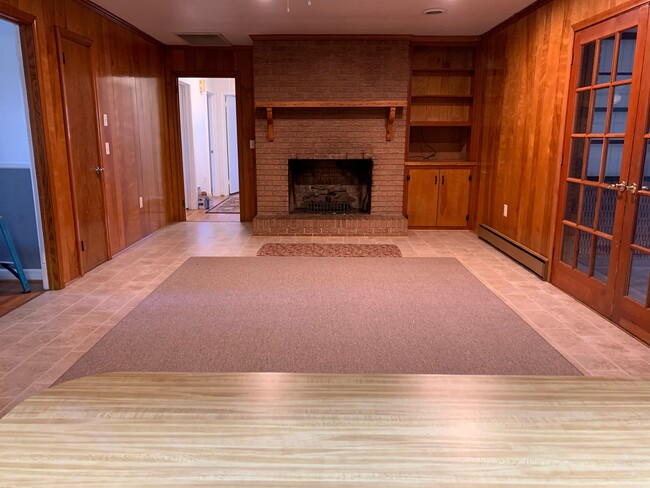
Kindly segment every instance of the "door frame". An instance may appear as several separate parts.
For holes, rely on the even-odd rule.
[[[104,151],[102,147],[102,136],[100,128],[101,124],[96,84],[95,61],[92,47],[93,41],[83,36],[56,25],[54,25],[59,73],[65,129],[66,149],[67,153],[69,180],[72,198],[72,208],[75,232],[75,245],[80,276],[84,276],[86,272],[84,268],[81,241],[80,226],[78,216],[77,195],[74,180],[74,170],[71,160],[71,139],[69,127],[68,103],[68,96],[65,86],[65,74],[63,68],[63,59],[62,40],[65,39],[80,44],[89,48],[91,67],[91,81],[94,105],[95,125],[97,136],[98,166],[104,169]],[[102,193],[104,225],[107,255],[106,253],[106,261],[111,260],[112,252],[109,231],[109,224],[106,211],[107,205],[105,179],[102,174],[100,184]]]
[[[230,78],[235,80],[235,94],[243,93],[240,73],[235,71],[207,71],[184,70],[170,72],[170,82],[175,96],[169,97],[169,116],[171,121],[170,130],[170,140],[172,144],[172,163],[173,173],[183,177],[182,166],[182,154],[179,150],[174,151],[174,145],[180,149],[181,140],[180,127],[180,111],[178,93],[178,83],[180,78],[199,78],[203,79],[218,78]],[[240,195],[242,201],[249,196],[244,179],[246,175],[253,180],[257,179],[255,174],[249,175],[246,169],[242,167],[242,158],[239,157],[239,173]],[[243,125],[238,122],[237,132],[238,138],[238,149],[240,155],[249,149],[244,137]],[[172,202],[179,212],[180,221],[186,221],[185,209],[180,198],[177,202]],[[238,95],[236,99],[237,117],[238,121],[243,119],[243,112],[242,97]],[[172,184],[184,189],[184,182],[173,181]],[[256,194],[250,200],[256,202]],[[253,216],[257,213],[257,209],[253,208]],[[251,185],[253,192],[256,185]],[[240,211],[240,222],[243,216]],[[177,194],[185,193],[176,191]]]
[[[40,224],[43,235],[43,242],[46,265],[46,277],[50,289],[61,289],[64,285],[61,269],[62,255],[56,223],[57,208],[53,192],[53,177],[47,157],[47,150],[40,87],[45,85],[38,67],[40,56],[38,45],[36,41],[37,35],[36,17],[28,13],[6,4],[0,2],[0,18],[18,25],[20,36],[27,102],[33,160],[40,212]]]

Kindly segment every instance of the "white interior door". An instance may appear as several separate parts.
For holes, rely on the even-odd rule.
[[[207,109],[208,141],[209,158],[210,180],[210,194],[214,195],[218,194],[217,189],[219,185],[214,182],[218,181],[218,169],[216,153],[216,142],[215,131],[216,129],[215,116],[217,112],[215,96],[212,92],[207,92]]]
[[[198,197],[195,180],[195,174],[193,166],[192,122],[191,111],[190,86],[179,81],[179,95],[180,117],[181,134],[185,199],[185,207],[188,209],[198,209]]]
[[[227,138],[229,181],[229,194],[239,193],[239,169],[238,146],[237,128],[236,105],[236,97],[232,95],[226,95],[226,122]]]

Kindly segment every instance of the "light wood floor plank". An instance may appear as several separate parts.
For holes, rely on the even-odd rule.
[[[118,373],[85,378],[55,387],[24,402],[0,421],[0,486],[351,486],[529,486],[650,487],[650,380],[529,377],[303,375],[297,374],[212,374]]]

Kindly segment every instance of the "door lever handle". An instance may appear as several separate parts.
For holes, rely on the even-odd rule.
[[[627,191],[631,192],[632,194],[636,194],[637,190],[638,192],[638,187],[636,183],[633,183],[633,184],[626,186]]]
[[[611,184],[607,187],[609,188],[618,190],[620,192],[625,192],[628,188],[627,183],[624,181],[623,181],[616,184]]]
[[[95,169],[95,171],[98,176],[104,173],[104,168],[97,166]]]

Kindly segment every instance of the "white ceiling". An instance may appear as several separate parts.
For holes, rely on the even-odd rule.
[[[533,0],[312,0],[312,6],[307,6],[307,0],[290,0],[290,13],[287,12],[287,0],[93,0],[99,5],[165,44],[182,45],[187,43],[177,37],[174,33],[222,33],[234,45],[251,45],[250,34],[394,34],[442,36],[453,35],[481,35],[535,1]],[[437,16],[426,16],[419,13],[424,9],[433,7],[448,8],[448,13]]]

